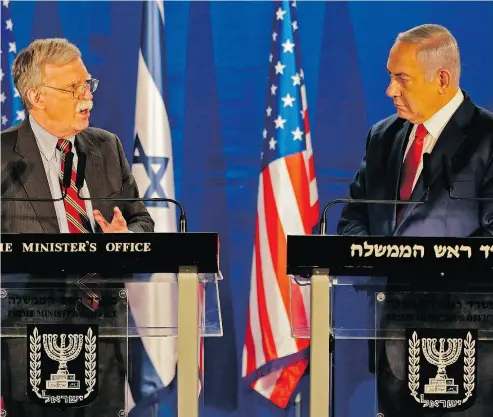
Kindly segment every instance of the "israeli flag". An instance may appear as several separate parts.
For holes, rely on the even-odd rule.
[[[142,197],[159,197],[174,198],[174,182],[171,134],[166,107],[166,91],[164,35],[164,10],[163,1],[143,1],[141,45],[139,56],[135,124],[135,141],[132,170]],[[177,325],[177,302],[178,298],[176,276],[169,274],[155,274],[149,277],[151,284],[141,283],[126,284],[131,315],[130,324],[139,330],[140,338],[133,338],[129,359],[132,371],[129,380],[131,398],[129,410],[131,416],[138,416],[140,412],[156,405],[167,393],[168,387],[175,377],[177,360],[177,337],[170,337]],[[176,210],[174,204],[162,202],[145,202],[146,206],[155,222],[155,232],[177,232]],[[169,329],[169,337],[165,337],[165,329]]]

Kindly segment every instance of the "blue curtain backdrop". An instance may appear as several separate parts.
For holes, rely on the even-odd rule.
[[[224,324],[224,338],[206,341],[206,403],[201,416],[287,416],[288,412],[276,409],[249,392],[241,385],[241,358],[248,302],[256,201],[272,20],[273,2],[193,2],[165,1],[166,59],[170,124],[172,132],[177,197],[187,208],[190,231],[218,231],[221,235],[221,260],[225,281],[220,285]],[[298,2],[300,35],[320,198],[322,203],[345,194],[347,185],[362,156],[367,131],[372,124],[393,112],[392,103],[384,94],[389,79],[385,68],[388,52],[397,33],[422,23],[439,23],[448,27],[457,38],[461,48],[463,68],[462,86],[478,104],[493,111],[493,2],[435,2]],[[92,125],[113,131],[122,139],[128,158],[132,152],[138,51],[140,39],[141,2],[18,2],[11,3],[18,51],[37,37],[67,37],[81,48],[85,63],[92,75],[100,80],[91,121]],[[337,376],[337,417],[371,417],[373,387],[366,372],[362,370]],[[365,345],[353,342],[339,350],[338,362],[353,363],[367,361]],[[345,305],[337,305],[339,312],[363,317],[363,301],[355,292]],[[329,230],[333,231],[340,210],[333,210],[329,217]],[[162,415],[168,415],[164,406]]]

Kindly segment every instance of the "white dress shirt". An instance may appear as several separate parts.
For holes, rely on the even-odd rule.
[[[41,155],[52,197],[53,198],[61,198],[61,191],[60,174],[61,172],[61,152],[56,147],[58,138],[47,131],[37,123],[33,116],[29,114],[29,120]],[[59,227],[61,233],[70,233],[68,226],[65,208],[63,199],[52,204],[54,204]],[[95,230],[95,223],[92,211],[92,205],[90,200],[84,200],[85,205],[92,229]],[[75,168],[77,165],[77,153],[75,147],[75,135],[67,139],[72,143],[72,151],[74,155],[73,163]],[[85,198],[90,196],[88,191],[86,182],[85,181],[80,195]]]
[[[458,90],[454,97],[443,107],[439,110],[429,119],[423,123],[428,133],[424,138],[423,147],[423,153],[431,153],[440,135],[450,119],[464,100],[463,92],[459,89]],[[415,134],[418,125],[415,124],[412,129],[404,156],[404,160],[415,138]],[[413,190],[422,170],[422,155],[413,184]]]

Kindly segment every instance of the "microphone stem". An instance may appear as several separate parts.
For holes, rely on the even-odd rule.
[[[334,205],[340,203],[349,203],[353,201],[352,199],[335,199],[325,206],[324,210],[323,211],[322,218],[320,223],[319,232],[320,235],[325,235],[326,233],[327,220],[326,218],[328,209]]]
[[[329,208],[336,204],[343,203],[347,203],[375,204],[398,205],[408,205],[421,204],[425,203],[428,198],[429,194],[429,189],[430,188],[426,187],[424,197],[419,201],[411,201],[387,200],[351,199],[336,199],[327,204],[324,208],[320,222],[319,233],[321,235],[326,235],[327,219],[327,212]]]
[[[106,197],[81,197],[81,188],[78,188],[77,195],[81,200],[108,201],[136,202],[156,201],[169,202],[173,203],[178,207],[180,211],[179,226],[180,233],[187,233],[187,221],[184,208],[182,204],[177,201],[173,199],[167,198],[128,198],[122,197],[118,198]]]

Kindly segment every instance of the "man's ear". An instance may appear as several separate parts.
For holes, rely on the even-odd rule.
[[[27,99],[34,108],[41,109],[45,109],[46,105],[45,107],[44,95],[35,88],[32,88],[27,91]]]
[[[438,87],[440,94],[444,93],[448,90],[451,85],[452,81],[452,75],[450,71],[445,69],[443,69],[438,72]]]

